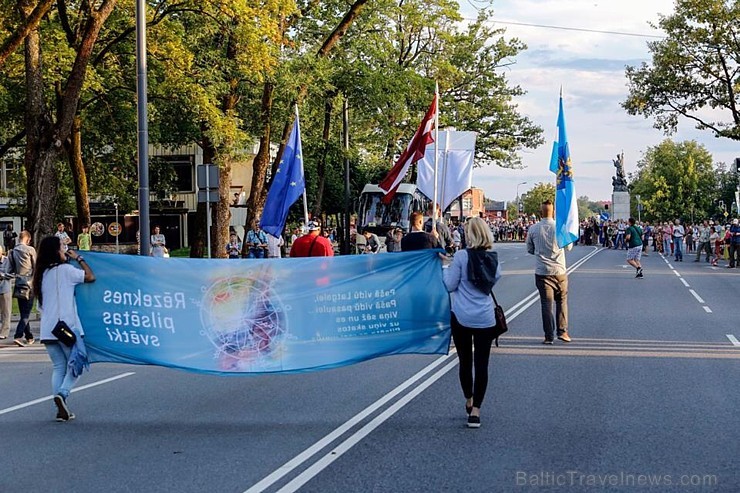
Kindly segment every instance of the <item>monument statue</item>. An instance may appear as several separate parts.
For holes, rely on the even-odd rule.
[[[617,154],[617,159],[613,160],[614,165],[616,169],[616,176],[612,176],[613,192],[628,192],[627,182],[624,170],[624,154]]]

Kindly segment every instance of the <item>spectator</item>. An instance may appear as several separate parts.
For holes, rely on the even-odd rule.
[[[311,257],[334,256],[334,252],[333,247],[329,240],[320,234],[321,228],[321,224],[317,221],[310,221],[307,225],[308,233],[296,239],[291,248],[290,253],[290,257]]]

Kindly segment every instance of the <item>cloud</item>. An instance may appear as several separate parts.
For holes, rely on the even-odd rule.
[[[634,172],[638,161],[648,147],[657,145],[666,138],[662,131],[653,128],[653,120],[627,114],[620,104],[629,96],[624,71],[626,65],[637,65],[652,58],[646,44],[653,39],[615,34],[564,30],[499,23],[506,31],[505,38],[518,38],[530,48],[515,58],[516,63],[507,69],[506,75],[511,84],[520,85],[527,93],[514,101],[521,112],[543,128],[547,142],[538,148],[520,153],[525,169],[515,170],[503,169],[493,166],[477,169],[474,173],[474,184],[484,189],[486,196],[495,200],[514,200],[518,183],[529,182],[519,187],[520,194],[538,182],[553,182],[553,175],[547,171],[555,129],[559,90],[563,87],[567,129],[576,178],[577,193],[595,200],[609,200],[612,192],[611,177],[614,173],[611,159],[624,150],[626,173]],[[673,0],[588,0],[497,0],[494,4],[494,21],[500,21],[628,33],[661,34],[649,26],[648,22],[657,23],[659,13],[670,14],[673,10]],[[682,120],[674,140],[696,140],[713,153],[715,161],[731,162],[740,153],[734,140],[714,138],[710,132],[696,130],[692,122]],[[466,17],[475,17],[468,2],[461,2]]]

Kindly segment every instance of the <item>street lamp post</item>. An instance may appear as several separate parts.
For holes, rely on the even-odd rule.
[[[641,204],[640,199],[641,201],[641,197],[638,193],[638,195],[636,195],[637,202],[638,222],[639,223],[641,223]]]
[[[119,214],[118,203],[116,202],[114,203],[115,211],[115,219],[116,227],[118,227],[119,223]],[[118,233],[115,238],[116,248],[116,254],[120,253],[119,249],[119,245],[120,227],[117,232],[119,232]]]
[[[516,187],[516,194],[517,212],[518,214],[522,212],[521,209],[520,199],[519,192],[519,186],[522,185],[527,184],[526,180],[525,182],[518,183]]]

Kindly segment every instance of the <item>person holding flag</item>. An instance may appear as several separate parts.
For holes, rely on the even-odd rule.
[[[302,194],[304,199],[304,217],[307,224],[307,204],[305,192],[305,183],[298,111],[296,106],[295,121],[283,154],[267,196],[259,228],[277,238],[282,235],[290,208]]]
[[[527,252],[536,256],[535,283],[540,294],[541,308],[545,338],[543,344],[553,345],[557,327],[557,337],[564,342],[571,342],[568,330],[568,307],[567,303],[568,283],[564,249],[570,250],[579,236],[579,224],[571,161],[566,133],[561,89],[557,124],[558,128],[558,139],[554,143],[550,169],[556,176],[556,185],[555,204],[547,200],[541,204],[541,221],[530,228],[526,238]]]

